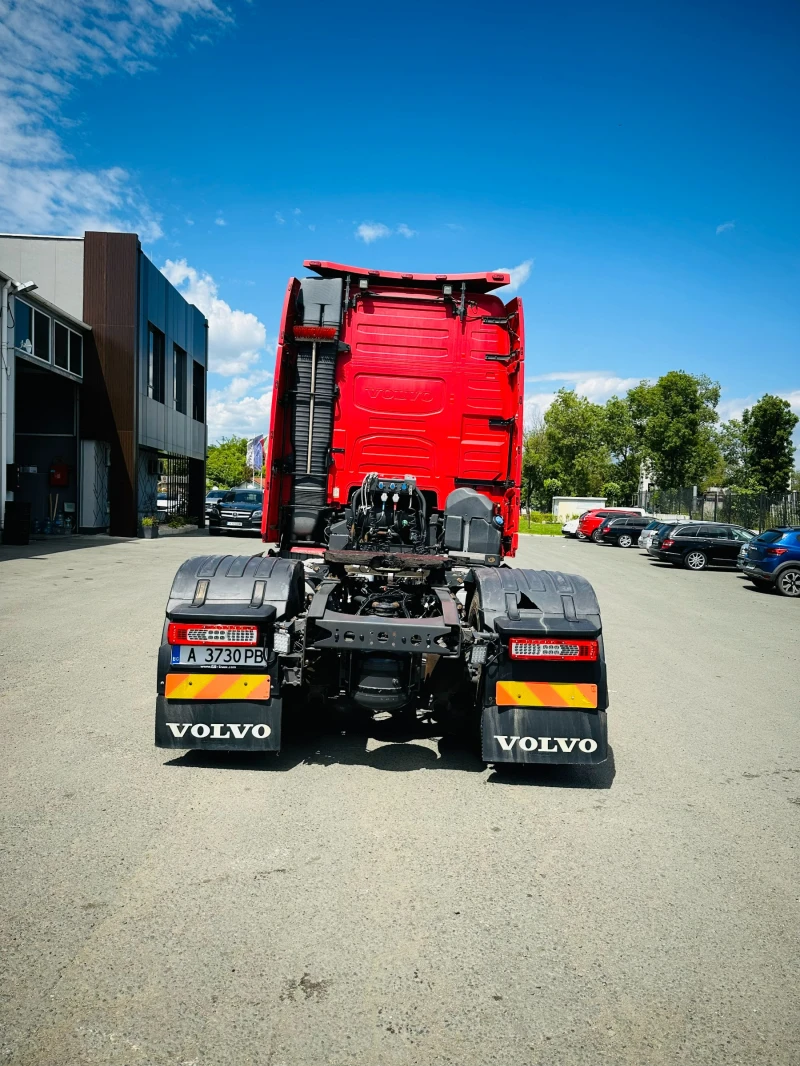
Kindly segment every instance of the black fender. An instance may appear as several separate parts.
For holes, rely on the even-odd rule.
[[[250,751],[276,751],[280,750],[282,709],[281,673],[278,657],[272,649],[272,632],[275,622],[291,620],[304,609],[304,571],[301,561],[263,556],[212,555],[190,558],[178,569],[170,590],[158,656],[155,742],[158,747]],[[265,664],[253,667],[224,666],[210,670],[172,663],[173,651],[166,638],[169,622],[255,623],[260,627],[265,655]],[[168,699],[165,692],[167,675],[190,674],[195,671],[212,674],[231,674],[232,681],[239,672],[269,680],[269,698],[247,699]]]
[[[599,764],[608,758],[607,722],[608,692],[600,610],[592,585],[580,575],[502,567],[474,569],[471,576],[472,590],[469,613],[473,627],[498,634],[499,644],[482,671],[480,685],[482,751],[485,762]],[[538,682],[593,686],[596,691],[596,707],[585,708],[536,706],[497,706],[496,691],[498,681]],[[512,636],[597,640],[598,660],[572,663],[566,660],[516,660],[509,658],[508,643]]]

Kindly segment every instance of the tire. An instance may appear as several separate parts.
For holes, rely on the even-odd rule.
[[[780,572],[775,582],[775,587],[780,595],[791,598],[800,598],[800,568],[796,567],[788,567]]]
[[[587,538],[585,534],[581,532],[577,532],[575,535],[576,539],[580,541],[585,541],[588,539]]]
[[[603,544],[602,534],[601,536],[599,529],[593,532],[591,536],[591,540],[596,544]]]
[[[685,568],[698,572],[707,568],[708,564],[708,560],[706,555],[703,551],[697,550],[689,550],[684,557],[683,564]]]
[[[626,534],[621,534],[618,538],[617,542],[617,546],[624,548],[630,548],[633,544],[631,536]]]

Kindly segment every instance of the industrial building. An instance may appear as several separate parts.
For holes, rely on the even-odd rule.
[[[82,237],[0,235],[0,352],[2,359],[0,498],[18,506],[3,510],[4,523],[28,505],[34,529],[70,528],[136,537],[143,517],[157,514],[159,488],[170,498],[170,509],[204,522],[208,324],[202,313],[175,289],[144,253],[136,234],[88,232]]]

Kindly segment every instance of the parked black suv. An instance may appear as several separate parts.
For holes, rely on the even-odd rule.
[[[649,516],[627,516],[627,517],[608,519],[604,521],[599,529],[599,539],[604,543],[608,543],[625,548],[635,546],[643,529],[647,527],[652,520]]]
[[[210,535],[239,531],[261,531],[263,500],[263,492],[259,490],[250,490],[240,489],[227,492],[220,499],[213,502],[210,511],[208,521]]]
[[[688,525],[677,525],[660,538],[660,542],[656,545],[655,541],[649,550],[651,554],[664,561],[696,571],[705,569],[710,565],[720,565],[735,566],[742,545],[753,539],[754,535],[751,531],[724,523],[711,522]]]

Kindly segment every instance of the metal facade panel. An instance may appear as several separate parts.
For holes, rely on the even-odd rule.
[[[196,423],[191,416],[192,404],[192,360],[207,366],[206,324],[203,314],[185,299],[144,254],[140,254],[139,351],[139,444],[169,453],[204,460],[206,448],[206,431],[204,423]],[[165,404],[154,401],[147,394],[148,370],[148,331],[150,324],[165,335]],[[186,415],[175,409],[173,395],[174,349],[175,344],[187,352]]]

